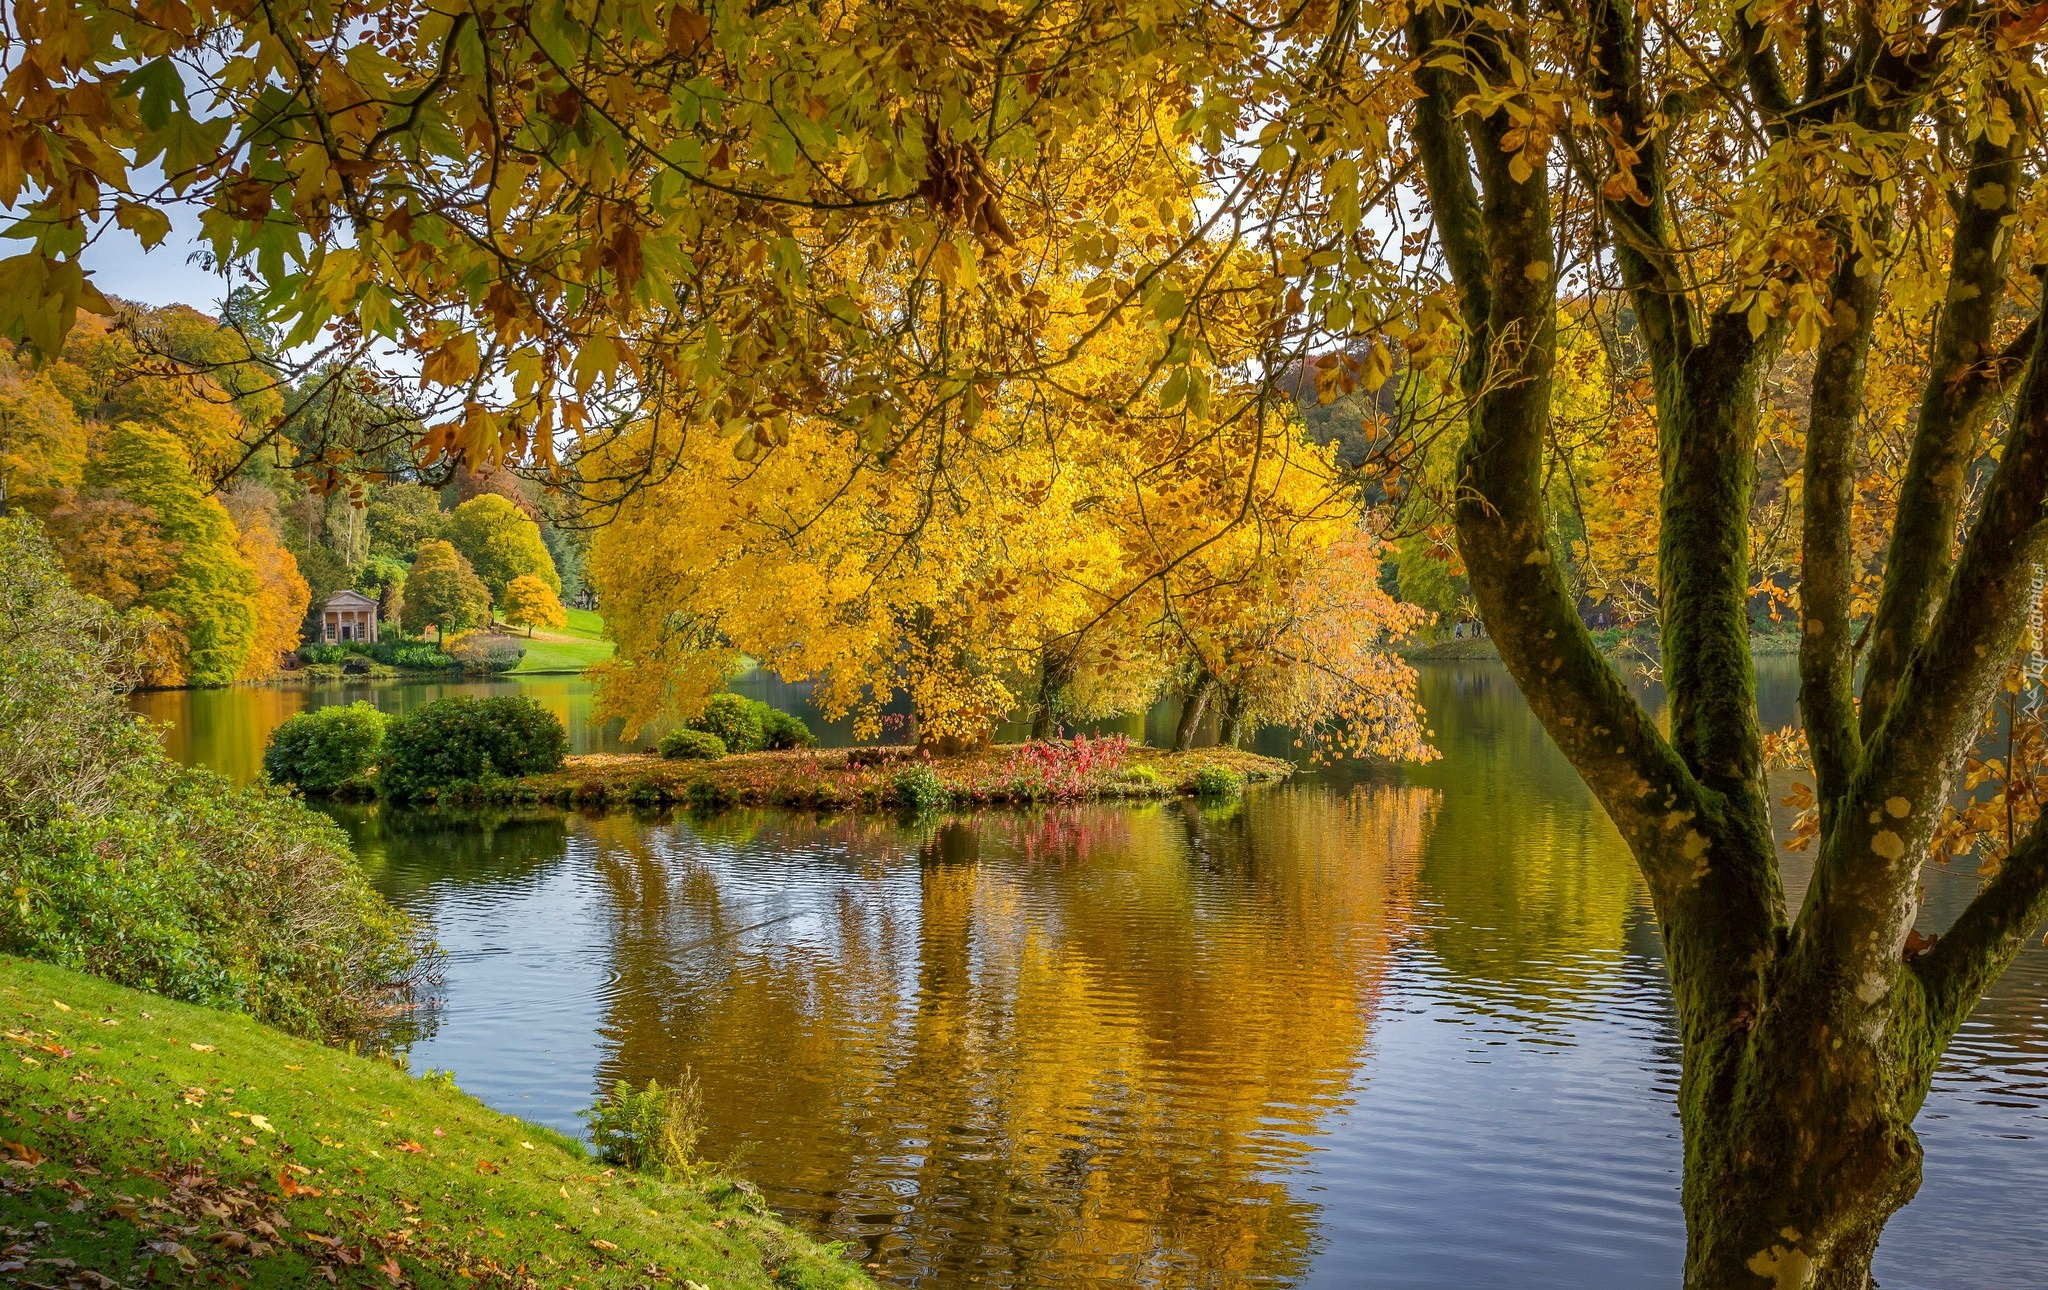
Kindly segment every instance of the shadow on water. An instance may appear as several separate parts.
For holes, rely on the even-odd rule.
[[[379,887],[427,920],[449,955],[437,1030],[413,1048],[415,1067],[445,1067],[490,1104],[571,1131],[600,1086],[694,1072],[705,1092],[710,1154],[736,1158],[782,1210],[841,1241],[887,1281],[914,1286],[1401,1287],[1675,1285],[1684,1242],[1677,1204],[1676,1044],[1656,928],[1633,863],[1497,666],[1428,665],[1423,689],[1444,759],[1422,768],[1335,768],[1219,807],[1186,802],[984,813],[925,822],[752,810],[713,815],[444,814],[338,807]],[[1878,1269],[1886,1284],[2028,1284],[2048,1259],[2038,1215],[2048,1195],[2048,952],[2031,948],[1960,1036],[1919,1124],[1928,1149],[1926,1188],[1887,1233]],[[1974,874],[1932,873],[1926,924],[1937,928],[1970,896]],[[1760,701],[1771,724],[1791,720],[1791,670],[1767,660]],[[1268,732],[1262,751],[1294,753],[1284,732]],[[1787,857],[1795,901],[1807,862]]]

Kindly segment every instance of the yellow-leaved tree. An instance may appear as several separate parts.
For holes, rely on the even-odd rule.
[[[530,638],[535,627],[558,629],[567,626],[567,614],[554,589],[535,574],[521,574],[511,580],[506,588],[500,608],[501,617],[510,625],[526,627]]]

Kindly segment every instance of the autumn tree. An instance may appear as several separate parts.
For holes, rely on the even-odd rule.
[[[1462,10],[1418,12],[1406,25],[1416,72],[1415,144],[1468,340],[1458,533],[1473,586],[1509,668],[1540,718],[1600,798],[1643,867],[1662,924],[1681,1021],[1689,1284],[1864,1286],[1883,1223],[1920,1185],[1920,1147],[1911,1127],[1945,1045],[2048,909],[2048,834],[2017,848],[1931,951],[1914,937],[1921,870],[1965,751],[2020,639],[2028,586],[2048,542],[2048,379],[2012,268],[2033,252],[2032,157],[2039,135],[2033,28],[1999,7],[1948,6],[1925,28],[1914,14],[1821,8],[1649,14],[1698,40],[1649,40],[1644,10],[1601,2],[1581,21],[1544,11],[1484,24]],[[1659,728],[1599,656],[1575,611],[1549,532],[1543,483],[1558,351],[1555,300],[1563,263],[1578,250],[1613,268],[1631,299],[1648,350],[1660,444],[1658,579],[1670,731]],[[1775,855],[1750,655],[1750,529],[1765,373],[1787,346],[1810,351],[1799,582],[1801,712],[1819,786],[1819,856],[1802,910],[1788,913]],[[1888,292],[1940,308],[1874,616],[1853,615],[1855,440],[1875,329]]]
[[[86,428],[47,371],[35,371],[12,355],[0,354],[0,501],[12,506],[30,504],[32,509],[48,509],[48,499],[36,506],[35,494],[77,486],[81,479],[87,443]]]
[[[409,557],[426,541],[445,538],[448,524],[436,491],[417,484],[397,482],[376,485],[372,490],[365,517],[370,556]]]
[[[531,574],[521,574],[508,585],[503,599],[502,616],[508,624],[527,627],[529,638],[536,627],[559,629],[567,626],[567,614],[555,592],[540,578]]]
[[[265,680],[277,674],[285,655],[299,648],[311,598],[310,589],[290,551],[285,548],[279,537],[275,495],[258,485],[244,485],[228,493],[223,500],[239,531],[238,550],[255,575],[257,587],[254,605],[256,630],[239,680]]]
[[[165,544],[175,544],[175,570],[161,586],[143,593],[138,600],[174,626],[185,638],[186,680],[195,685],[223,685],[240,679],[258,635],[258,577],[240,551],[240,536],[229,514],[219,501],[202,491],[183,443],[169,430],[124,421],[110,428],[104,449],[88,464],[87,485],[115,492],[151,514]]]
[[[406,631],[418,635],[431,625],[437,628],[442,639],[490,623],[492,604],[490,591],[455,547],[444,540],[430,540],[420,547],[405,583],[402,623]]]
[[[512,502],[498,493],[483,493],[459,505],[449,518],[446,538],[465,557],[490,590],[494,600],[502,602],[512,582],[523,576],[534,576],[556,594],[561,586],[537,523]]]

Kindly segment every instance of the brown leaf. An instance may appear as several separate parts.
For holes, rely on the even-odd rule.
[[[291,1176],[290,1171],[280,1171],[277,1176],[278,1186],[287,1199],[301,1196],[318,1197],[324,1193],[319,1189],[301,1184]]]

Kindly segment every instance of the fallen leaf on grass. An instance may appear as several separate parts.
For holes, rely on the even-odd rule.
[[[607,1252],[615,1252],[619,1247],[613,1242],[601,1238],[591,1240],[591,1246],[596,1249]]]
[[[318,1197],[324,1194],[320,1189],[299,1183],[288,1170],[277,1173],[277,1180],[281,1191],[288,1199],[303,1196],[310,1197]]]
[[[488,1160],[479,1160],[477,1164],[476,1169],[479,1174],[496,1174],[501,1172],[501,1167]]]
[[[394,1145],[394,1150],[406,1153],[420,1153],[426,1149],[416,1141],[406,1140]]]
[[[20,1142],[0,1141],[0,1151],[4,1151],[13,1157],[15,1161],[30,1167],[34,1167],[42,1163],[45,1158],[38,1150]]]
[[[379,1270],[395,1285],[401,1284],[403,1279],[402,1270],[394,1256],[387,1256],[386,1260],[379,1266]]]
[[[303,1066],[298,1064],[284,1063],[283,1069],[296,1072],[303,1071]]]
[[[52,999],[52,1004],[61,1012],[69,1013],[73,1010],[70,1006],[58,1000]]]
[[[172,1258],[188,1271],[196,1269],[200,1263],[197,1258],[186,1246],[174,1241],[159,1241],[148,1243],[148,1248],[157,1254]]]
[[[192,1051],[203,1053],[209,1053],[215,1051],[214,1045],[193,1042],[188,1045]]]
[[[260,1114],[253,1114],[248,1117],[250,1125],[266,1133],[275,1133],[276,1131],[266,1117]]]

